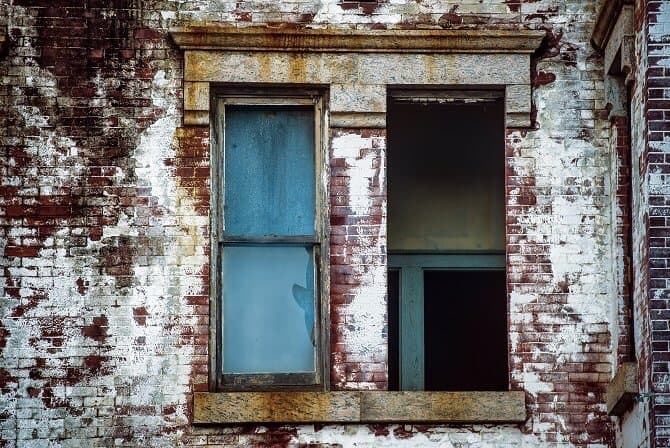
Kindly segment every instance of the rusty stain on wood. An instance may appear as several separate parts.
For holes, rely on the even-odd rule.
[[[250,392],[228,393],[196,393],[194,397],[194,424],[215,423],[299,423],[330,422],[350,423],[439,422],[462,423],[509,422],[522,422],[526,420],[525,395],[522,391],[488,392],[418,392],[349,391],[345,392]]]
[[[353,30],[331,29],[272,29],[261,27],[240,28],[217,25],[174,27],[170,32],[175,43],[182,49],[209,49],[239,51],[272,51],[347,52],[351,51],[368,52],[383,52],[472,53],[481,52],[533,53],[540,43],[546,32],[533,30]]]
[[[356,392],[339,392],[335,393],[313,392],[242,392],[238,393],[196,393],[194,399],[194,423],[205,423],[284,422],[288,423],[307,422],[341,422],[358,421],[360,413],[360,395]]]

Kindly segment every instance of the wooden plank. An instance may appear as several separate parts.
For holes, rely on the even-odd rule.
[[[525,395],[524,391],[482,392],[415,392],[353,391],[349,392],[251,392],[229,393],[194,393],[194,424],[283,423],[343,422],[350,423],[411,423],[430,422],[453,423],[520,423],[526,421]]]
[[[360,394],[356,392],[242,392],[238,393],[196,393],[194,397],[194,423],[298,423],[321,422],[358,422],[360,418]]]
[[[375,422],[397,423],[404,422],[447,422],[451,423],[502,422],[522,422],[526,420],[525,395],[524,391],[514,391],[494,392],[483,391],[479,392],[361,392],[361,421],[370,423]]]
[[[452,53],[465,52],[472,53],[481,52],[486,53],[505,52],[530,54],[536,50],[545,35],[544,31],[526,30],[357,30],[333,29],[288,29],[256,27],[243,28],[209,24],[202,26],[179,27],[170,29],[170,34],[177,45],[182,49],[200,49],[246,51],[259,51],[366,52],[445,52]]]
[[[410,266],[440,269],[440,268],[451,269],[500,269],[505,267],[505,253],[467,253],[445,254],[410,254],[394,253],[389,255],[388,260],[389,267],[403,267]]]
[[[400,388],[404,390],[413,391],[424,389],[424,312],[423,269],[416,267],[401,269],[400,323]]]

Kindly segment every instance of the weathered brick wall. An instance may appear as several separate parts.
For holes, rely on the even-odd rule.
[[[670,169],[667,153],[670,151],[668,118],[670,113],[670,103],[668,99],[670,84],[670,78],[667,67],[670,60],[670,3],[659,1],[649,1],[646,8],[647,46],[649,54],[645,80],[646,108],[644,112],[646,141],[645,151],[641,164],[645,175],[648,206],[648,278],[652,352],[650,360],[651,364],[652,398],[655,446],[670,446],[670,408],[667,403],[670,398],[670,316],[668,312],[670,301],[670,264],[670,246],[668,238],[670,234],[670,211],[668,199],[670,192],[668,188],[667,173]]]
[[[630,133],[629,116],[613,116],[610,120],[610,148],[611,160],[610,171],[612,202],[613,207],[612,219],[614,236],[613,241],[613,255],[616,261],[613,282],[616,288],[617,301],[616,312],[619,329],[618,339],[616,349],[618,364],[634,359],[631,337],[632,307],[632,261],[631,252],[632,248],[631,233],[631,174]]]
[[[649,265],[648,258],[650,253],[649,240],[649,196],[647,135],[648,91],[647,83],[648,61],[646,56],[648,51],[647,0],[636,0],[634,25],[635,35],[635,62],[632,73],[630,122],[631,126],[631,180],[632,208],[631,212],[632,240],[632,251],[633,335],[635,356],[639,371],[639,387],[642,394],[629,413],[623,416],[617,426],[619,447],[642,447],[655,446],[654,409],[650,393],[653,387],[652,376],[652,352],[660,346],[651,340],[652,319],[665,311],[655,310],[650,306],[649,293]]]
[[[338,129],[331,132],[330,171],[330,202],[331,318],[331,382],[333,390],[350,389],[374,389],[385,390],[387,386],[387,344],[384,336],[386,332],[386,194],[384,172],[386,133],[380,130]]]
[[[413,446],[434,444],[462,446],[614,446],[614,429],[604,413],[603,392],[616,357],[613,338],[619,338],[618,322],[611,317],[613,265],[609,201],[605,187],[609,161],[601,61],[588,43],[597,3],[577,1],[387,1],[375,7],[325,2],[139,1],[18,1],[0,7],[8,26],[10,45],[0,61],[2,170],[3,300],[0,317],[0,389],[0,439],[5,446],[44,446],[49,441],[66,446],[277,445],[291,444]],[[169,26],[204,20],[249,25],[288,23],[314,26],[382,28],[457,27],[544,29],[548,37],[534,64],[534,129],[507,129],[506,147],[511,387],[527,391],[530,417],[526,425],[462,426],[387,425],[365,426],[200,427],[189,426],[191,392],[207,388],[209,300],[209,130],[181,125],[181,56],[165,34]],[[385,132],[337,129],[330,134],[332,384],[334,389],[385,388]]]

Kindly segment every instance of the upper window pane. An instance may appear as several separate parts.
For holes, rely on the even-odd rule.
[[[254,237],[315,235],[315,142],[314,108],[307,106],[228,105],[225,109],[224,204],[224,233],[229,236],[250,236]]]

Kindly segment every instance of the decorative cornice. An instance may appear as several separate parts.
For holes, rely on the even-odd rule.
[[[294,52],[362,52],[411,53],[532,53],[537,49],[545,35],[545,31],[525,30],[354,30],[332,29],[274,29],[262,27],[238,28],[214,24],[174,28],[169,31],[175,43],[183,50],[269,51]]]
[[[603,5],[598,15],[591,38],[592,45],[599,51],[604,51],[615,24],[624,5],[628,4],[630,5],[634,4],[634,0],[606,0]]]

